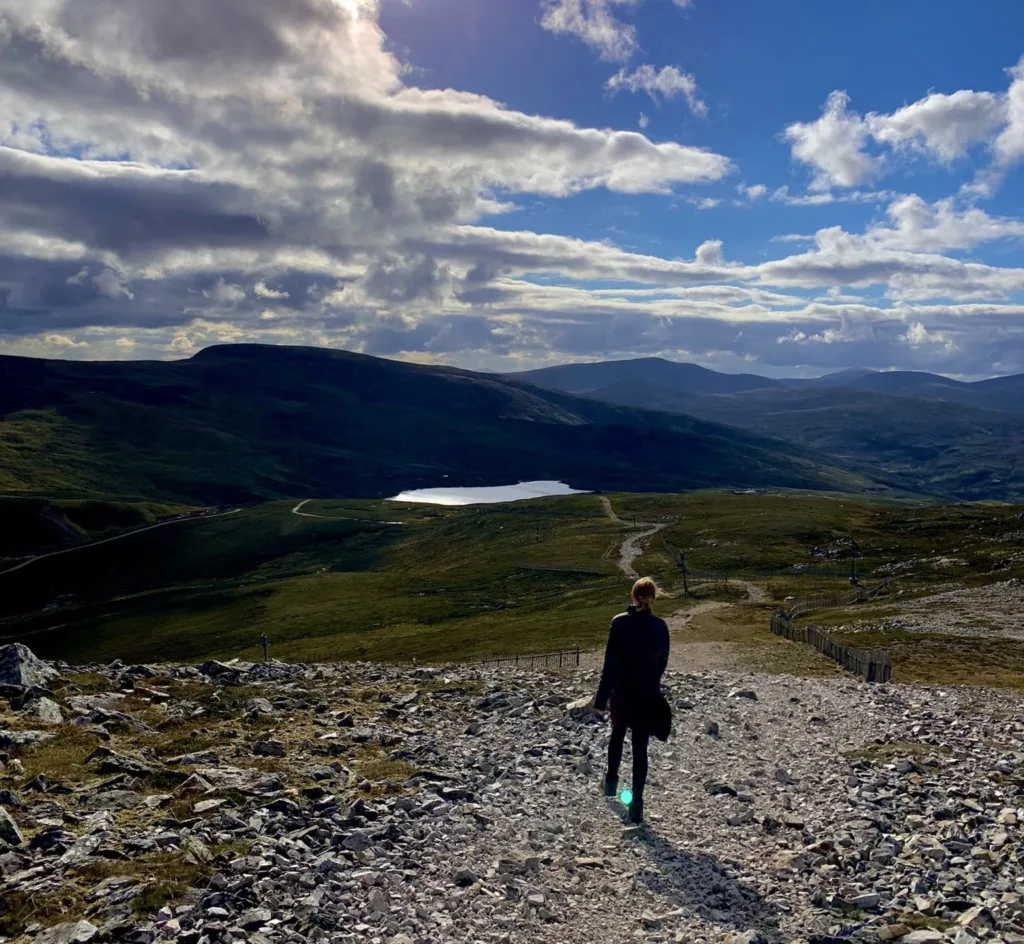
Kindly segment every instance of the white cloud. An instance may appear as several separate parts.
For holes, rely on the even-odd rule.
[[[973,145],[987,144],[994,161],[977,173],[974,183],[965,187],[964,192],[990,195],[1000,184],[1008,168],[1024,157],[1024,56],[1016,66],[1007,70],[1012,80],[1006,93],[961,89],[950,94],[934,92],[889,114],[871,112],[864,117],[848,109],[849,98],[845,92],[835,91],[830,95],[821,118],[814,122],[791,124],[782,135],[791,145],[793,158],[814,168],[813,190],[827,191],[832,187],[854,187],[898,165],[894,159],[901,154],[917,153],[947,165],[968,156]],[[891,155],[870,154],[867,150],[868,141],[891,149]]]
[[[887,210],[893,225],[889,227],[878,225],[867,231],[866,238],[879,246],[906,250],[930,252],[970,249],[984,243],[1010,238],[1024,238],[1024,221],[990,216],[982,210],[971,207],[958,211],[952,199],[941,200],[931,205],[916,195],[907,195],[892,203]]]
[[[639,47],[635,27],[618,20],[613,12],[615,8],[636,6],[641,0],[542,0],[543,13],[540,22],[541,27],[555,34],[576,37],[600,55],[602,59],[613,61],[627,61]]]
[[[898,339],[913,348],[920,348],[931,345],[942,345],[948,353],[952,354],[958,352],[959,348],[948,333],[935,330],[928,330],[923,322],[916,321],[909,325],[905,333],[899,336]]]
[[[768,191],[767,186],[762,184],[748,185],[742,183],[737,186],[737,192],[741,197],[745,197],[748,202],[752,203],[756,202],[766,195]]]
[[[105,269],[92,279],[92,283],[100,294],[108,298],[116,298],[123,297],[133,301],[135,297],[126,283],[117,273],[110,269]]]
[[[724,266],[723,244],[721,240],[709,240],[701,244],[697,249],[695,259],[698,265],[711,266]]]
[[[685,97],[693,114],[699,117],[705,117],[708,111],[706,103],[700,99],[695,78],[673,66],[666,66],[659,70],[645,63],[631,72],[622,69],[607,81],[606,88],[614,93],[623,89],[634,93],[644,91],[656,102],[661,98],[666,100],[680,96]]]
[[[289,299],[289,293],[285,291],[275,290],[267,286],[264,280],[259,280],[254,287],[254,294],[259,297],[274,300]]]
[[[638,126],[642,129],[646,129],[649,124],[649,117],[645,113],[641,112],[638,119]]]
[[[211,288],[203,291],[204,297],[209,298],[215,305],[229,307],[237,305],[246,299],[246,293],[239,285],[229,284],[223,277],[218,279]]]
[[[989,140],[993,132],[1006,121],[1006,105],[998,95],[988,92],[961,90],[949,95],[933,93],[918,101],[899,109],[891,115],[868,113],[866,122],[872,136],[879,142],[897,146],[907,146],[929,152],[943,162],[950,162],[966,155],[970,145]]]
[[[1007,124],[994,143],[994,150],[998,164],[1006,168],[1016,163],[1024,156],[1024,56],[1016,66],[1008,70],[1012,80],[1006,96]]]
[[[78,341],[69,336],[57,333],[47,333],[43,339],[44,343],[55,348],[80,348],[89,347],[88,342]]]
[[[962,204],[839,186],[881,166],[867,148],[872,132],[842,99],[789,140],[835,189],[801,193],[741,183],[742,199],[819,205],[886,200],[889,211],[861,232],[828,226],[780,260],[728,263],[720,241],[695,228],[692,258],[634,251],[606,242],[490,226],[488,216],[540,197],[556,199],[599,187],[622,194],[661,193],[702,209],[722,204],[689,185],[720,180],[734,169],[728,158],[703,149],[516,111],[484,96],[447,89],[420,89],[388,47],[372,0],[178,0],[171,20],[165,0],[35,0],[6,6],[0,41],[0,116],[32,131],[0,138],[0,352],[76,357],[184,356],[210,343],[242,340],[343,346],[379,354],[500,367],[518,359],[678,351],[747,369],[758,363],[835,365],[839,357],[906,365],[952,356],[945,340],[914,345],[899,336],[947,338],[963,372],[1024,361],[1024,307],[1008,299],[1024,288],[1024,269],[950,257],[996,240],[1019,238],[1021,223]],[[890,163],[900,147],[952,153],[964,137],[943,137],[915,111],[893,114]],[[620,73],[660,100],[668,91],[648,90],[666,71]],[[581,13],[627,14],[630,4],[581,4]],[[803,238],[783,232],[781,245]]]
[[[875,177],[881,170],[881,160],[864,152],[864,147],[868,138],[868,127],[862,117],[847,110],[849,96],[844,91],[833,91],[829,97],[821,117],[814,122],[790,124],[784,131],[784,139],[790,143],[794,158],[813,167],[817,172],[810,189],[824,191],[834,186],[855,187]]]

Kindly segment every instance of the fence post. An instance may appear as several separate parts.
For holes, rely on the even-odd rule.
[[[265,633],[263,633],[260,638],[263,650],[263,659],[264,663],[268,663],[268,648],[269,640]]]

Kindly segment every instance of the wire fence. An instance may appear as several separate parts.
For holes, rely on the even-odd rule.
[[[512,666],[526,669],[556,667],[562,668],[569,667],[578,667],[580,663],[582,650],[578,648],[545,653],[519,654],[469,662],[469,665],[484,667]]]

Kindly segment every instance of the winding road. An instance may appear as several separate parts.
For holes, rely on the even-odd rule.
[[[314,499],[306,499],[301,501],[291,509],[292,514],[302,517],[326,520],[342,520],[368,522],[377,524],[398,525],[403,525],[405,522],[397,521],[384,521],[377,519],[372,519],[349,516],[326,516],[302,511],[303,506]]]
[[[643,553],[642,542],[667,526],[663,523],[649,527],[645,530],[636,532],[627,536],[620,545],[619,558],[617,565],[626,577],[635,580],[640,576],[633,565],[635,560]],[[600,500],[607,516],[615,523],[624,527],[629,527],[629,523],[620,518],[614,511],[609,499],[601,496]]]

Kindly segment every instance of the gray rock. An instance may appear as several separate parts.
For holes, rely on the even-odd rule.
[[[0,751],[14,751],[21,748],[30,747],[53,738],[55,734],[36,730],[21,730],[17,731],[7,730],[0,730]]]
[[[944,941],[945,937],[942,932],[931,929],[920,929],[911,932],[899,939],[902,944],[937,944]]]
[[[987,907],[979,905],[966,910],[958,919],[958,923],[961,927],[970,928],[973,930],[990,929],[994,929],[996,925],[994,917]]]
[[[270,739],[256,742],[253,747],[253,753],[260,756],[285,757],[285,745],[279,740]]]
[[[264,698],[258,697],[247,700],[243,706],[243,714],[247,716],[272,716],[277,713],[270,702],[270,701]]]
[[[751,689],[735,689],[729,693],[728,698],[743,699],[757,701],[758,699],[756,692]]]
[[[54,701],[44,696],[34,701],[28,711],[28,713],[39,721],[48,724],[59,724],[63,723],[63,715],[59,705]]]
[[[378,887],[374,887],[370,889],[367,900],[369,906],[373,912],[387,913],[390,908],[390,902],[387,893],[382,889]]]
[[[4,807],[0,806],[0,840],[10,845],[21,845],[23,842],[23,837],[17,825]]]
[[[795,781],[791,774],[785,769],[779,766],[774,773],[774,779],[779,783],[783,785],[791,785],[795,783]]]
[[[34,939],[35,944],[88,944],[97,934],[99,929],[89,921],[81,920],[75,922],[71,922],[55,925],[40,932]]]
[[[866,893],[852,897],[851,904],[855,907],[862,910],[872,910],[878,907],[882,897],[877,893]]]
[[[248,930],[252,930],[266,924],[272,917],[272,913],[269,908],[262,907],[258,907],[245,912],[238,920],[238,925],[244,929]]]
[[[468,887],[472,885],[477,881],[477,877],[472,870],[464,868],[457,871],[454,877],[454,881],[457,886],[464,887]]]
[[[355,852],[365,851],[370,845],[370,841],[366,832],[361,830],[356,830],[344,839],[342,843],[343,848]]]
[[[19,643],[15,643],[0,647],[0,684],[19,686],[45,688],[52,682],[60,678],[60,673],[54,668],[36,657],[26,645]]]
[[[276,774],[267,774],[260,770],[244,769],[226,766],[197,768],[195,772],[200,782],[204,782],[217,789],[236,790],[245,793],[268,793],[281,790],[284,786],[281,777]]]

